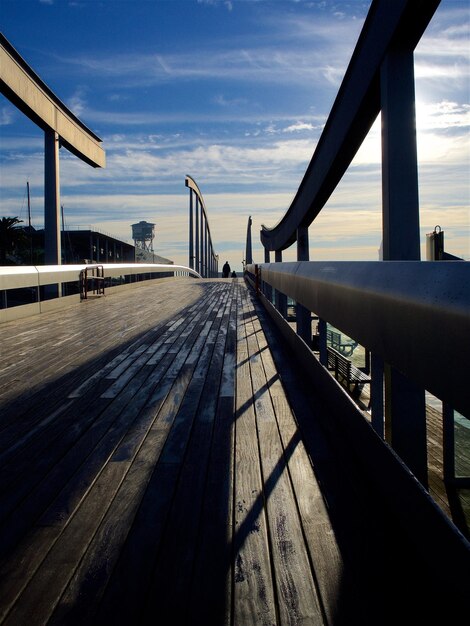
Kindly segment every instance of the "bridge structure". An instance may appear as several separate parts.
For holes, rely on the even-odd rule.
[[[470,415],[465,338],[470,337],[470,271],[463,261],[423,262],[419,258],[412,85],[412,51],[439,2],[374,0],[325,129],[293,204],[275,229],[263,227],[264,263],[252,263],[251,219],[248,223],[245,278],[221,279],[210,275],[208,216],[193,178],[185,177],[190,191],[190,219],[200,232],[190,230],[189,266],[105,266],[106,296],[41,303],[40,309],[3,308],[0,378],[0,620],[2,624],[55,624],[326,625],[459,624],[467,620],[470,582],[470,485],[463,468],[468,467],[470,443],[466,421]],[[384,128],[384,262],[320,263],[308,259],[308,226],[331,194],[380,109]],[[57,279],[73,281],[84,267],[51,266],[42,268],[0,268],[0,290],[4,293]],[[345,334],[348,346],[363,346],[365,359],[352,380],[331,369],[331,355],[351,363],[342,347]],[[400,243],[397,231],[402,208],[411,232]],[[134,271],[150,280],[117,285],[120,276]],[[442,401],[443,412],[425,406],[424,389]],[[282,263],[282,251],[296,242],[298,261]],[[398,164],[390,144],[399,139]],[[157,272],[173,273],[157,280]]]
[[[208,216],[203,196],[197,184],[191,176],[187,175],[185,178],[185,185],[189,190],[189,267],[196,270],[205,278],[218,276],[218,264],[219,258],[214,249],[209,225]]]
[[[102,140],[82,122],[57,96],[32,69],[4,36],[0,32],[0,90],[15,106],[44,131],[44,182],[45,264],[61,265],[60,209],[60,181],[59,148],[64,147],[92,167],[105,167],[105,153],[101,145]]]

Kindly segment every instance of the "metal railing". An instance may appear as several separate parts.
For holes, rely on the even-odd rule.
[[[113,263],[109,264],[90,264],[35,266],[14,266],[0,267],[0,321],[7,321],[67,305],[70,300],[79,301],[80,287],[80,275],[85,271],[92,273],[94,269],[100,268],[107,288],[130,283],[145,278],[191,276],[197,278],[203,278],[196,270],[182,265],[166,264],[150,264],[140,263],[128,264]],[[22,304],[9,308],[9,294],[17,293],[17,290],[28,290],[31,294],[31,301],[27,304]],[[69,285],[73,295],[65,295],[65,297],[56,297],[59,293],[66,294],[65,285]],[[49,287],[53,294],[47,293]]]
[[[291,298],[322,319],[327,321],[444,402],[449,403],[462,414],[470,416],[470,395],[468,391],[468,340],[470,336],[470,264],[458,262],[395,262],[299,262],[266,264],[246,266],[264,294],[269,287]]]
[[[297,334],[310,346],[312,338],[312,310],[319,316],[320,362],[326,364],[326,324],[330,323],[364,345],[370,351],[372,423],[378,433],[387,437],[394,449],[423,484],[427,484],[426,425],[425,389],[444,401],[443,415],[453,415],[453,408],[470,417],[465,378],[466,367],[463,342],[469,338],[468,264],[449,261],[439,264],[420,261],[419,199],[417,159],[413,52],[439,4],[439,0],[424,2],[413,0],[373,0],[345,75],[313,156],[292,203],[278,224],[272,228],[262,226],[260,238],[264,248],[264,263],[253,280],[261,286],[267,302],[272,302],[282,318],[287,318],[287,296],[296,302]],[[322,210],[350,164],[379,113],[382,125],[382,245],[384,262],[309,264],[309,227]],[[297,265],[282,264],[282,251],[295,243],[297,247]],[[275,252],[275,264],[271,264],[270,252]],[[426,293],[433,294],[434,300],[426,300]]]

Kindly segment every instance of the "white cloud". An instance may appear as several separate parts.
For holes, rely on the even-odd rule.
[[[15,116],[15,114],[12,108],[4,106],[0,110],[0,126],[6,126],[12,124],[14,120]]]
[[[296,122],[296,123],[289,126],[283,129],[284,134],[285,133],[289,133],[308,130],[306,131],[314,130],[314,126],[312,124],[303,122]]]
[[[77,117],[81,117],[86,114],[87,108],[87,103],[85,97],[88,89],[82,86],[78,86],[75,90],[74,94],[67,100],[67,105],[70,109]]]

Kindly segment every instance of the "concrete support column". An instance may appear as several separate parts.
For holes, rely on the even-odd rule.
[[[297,334],[306,342],[309,347],[312,343],[311,316],[311,312],[300,304],[296,303],[296,316]],[[302,226],[297,229],[297,261],[309,261],[309,247],[308,226]]]
[[[383,246],[383,260],[420,260],[419,210],[414,78],[413,52],[404,48],[397,42],[395,49],[389,52],[381,67],[382,145]],[[389,365],[385,365],[385,432],[393,448],[424,486],[427,486],[427,453],[425,400],[424,389],[418,387]]]
[[[60,189],[59,166],[59,136],[55,131],[49,130],[45,130],[45,183],[44,190],[45,212],[44,216],[45,232],[45,264],[50,265],[61,265],[60,210]]]
[[[287,319],[287,296],[276,289],[275,296],[275,304],[276,308],[283,317]],[[275,262],[282,262],[282,250],[275,250]]]
[[[413,53],[409,51],[402,51],[398,49],[388,55],[383,64],[381,74],[382,126],[382,187],[383,209],[383,260],[420,260],[419,206],[416,132]]]

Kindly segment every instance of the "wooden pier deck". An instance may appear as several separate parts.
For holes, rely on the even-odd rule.
[[[26,320],[2,324],[0,379],[0,515],[0,623],[15,626],[136,624],[243,626],[285,624],[320,625],[453,624],[462,607],[445,578],[432,571],[349,452],[347,441],[334,440],[320,427],[329,409],[319,402],[242,280],[204,280],[165,280]]]

